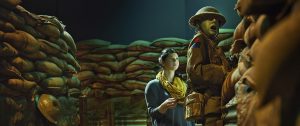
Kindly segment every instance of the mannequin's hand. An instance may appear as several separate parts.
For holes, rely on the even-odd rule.
[[[175,108],[177,104],[177,100],[174,98],[169,98],[165,100],[159,107],[159,112],[163,114],[169,109],[171,109]]]

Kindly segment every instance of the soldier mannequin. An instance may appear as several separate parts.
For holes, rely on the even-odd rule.
[[[188,84],[189,92],[196,92],[204,95],[204,113],[203,111],[204,118],[204,122],[206,126],[213,126],[217,125],[217,120],[219,120],[221,116],[221,112],[220,110],[221,104],[220,95],[223,81],[224,81],[226,73],[230,70],[229,64],[221,48],[217,47],[216,39],[219,32],[219,27],[223,25],[226,21],[224,16],[218,12],[218,10],[211,6],[207,6],[200,9],[195,15],[190,18],[189,23],[191,26],[195,28],[197,32],[193,38],[189,45],[187,56],[187,66]]]

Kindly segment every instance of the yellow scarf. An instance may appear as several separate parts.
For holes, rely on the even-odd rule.
[[[185,82],[183,81],[178,77],[174,77],[174,79],[173,84],[169,82],[168,81],[166,77],[164,76],[162,71],[161,71],[156,75],[156,79],[158,79],[165,90],[167,90],[173,98],[175,98],[182,102],[183,101],[184,101],[185,96],[187,88]]]

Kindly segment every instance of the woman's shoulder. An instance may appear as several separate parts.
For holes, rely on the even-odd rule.
[[[147,83],[147,84],[145,89],[154,88],[154,87],[158,87],[160,83],[158,79],[154,79],[150,81]]]

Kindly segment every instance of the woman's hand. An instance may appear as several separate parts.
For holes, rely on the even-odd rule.
[[[159,107],[159,112],[163,114],[169,109],[171,109],[175,108],[177,104],[177,100],[174,98],[169,98],[165,100]]]

